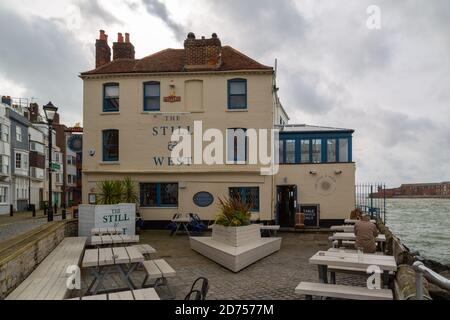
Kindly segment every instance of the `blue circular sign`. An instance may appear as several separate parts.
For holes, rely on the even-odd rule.
[[[214,197],[211,193],[207,192],[199,192],[194,195],[193,200],[194,204],[195,204],[200,207],[207,207],[211,205],[214,201]]]
[[[70,150],[76,153],[81,152],[82,150],[82,135],[73,135],[69,137],[68,142],[68,146]]]

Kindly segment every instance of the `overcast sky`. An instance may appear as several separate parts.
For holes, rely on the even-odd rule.
[[[112,40],[117,38],[117,32],[129,32],[138,58],[168,47],[180,49],[187,32],[192,31],[198,36],[209,36],[216,31],[223,43],[232,46],[261,62],[271,66],[278,59],[278,83],[282,102],[291,117],[291,123],[303,123],[355,129],[353,154],[357,165],[357,182],[382,181],[394,186],[405,182],[429,182],[450,180],[450,0],[370,0],[301,0],[297,1],[239,0],[216,1],[152,0],[105,1],[101,0],[1,0],[0,5],[0,20],[1,40],[0,51],[0,94],[32,98],[41,105],[50,100],[60,108],[62,119],[68,126],[82,120],[82,81],[78,77],[79,72],[92,69],[94,65],[94,45],[100,29],[105,29]],[[367,29],[367,6],[374,4],[381,9],[381,30]]]

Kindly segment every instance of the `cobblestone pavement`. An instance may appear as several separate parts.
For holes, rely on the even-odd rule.
[[[328,234],[310,233],[278,233],[283,239],[280,251],[255,263],[238,273],[233,273],[190,249],[188,237],[184,235],[170,237],[167,231],[145,231],[140,234],[141,243],[147,243],[156,249],[157,253],[153,254],[151,258],[163,258],[176,270],[177,274],[175,278],[170,278],[169,282],[178,299],[184,299],[195,279],[203,276],[209,280],[210,288],[207,298],[211,300],[217,299],[236,300],[250,300],[254,299],[269,300],[303,299],[305,297],[294,294],[295,287],[302,281],[318,282],[317,266],[309,264],[308,259],[319,250],[325,250],[329,247]],[[352,275],[336,274],[337,284],[365,285],[364,277]],[[124,286],[117,273],[112,273],[105,282],[105,288],[119,288]],[[92,279],[88,271],[83,269],[82,287],[87,289]],[[134,284],[141,284],[144,277],[144,271],[136,271],[132,277]],[[158,288],[158,292],[162,298],[168,297],[163,288]]]

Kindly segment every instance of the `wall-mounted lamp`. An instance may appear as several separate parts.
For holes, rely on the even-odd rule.
[[[335,174],[339,175],[342,174],[342,170],[335,170]]]
[[[317,173],[317,171],[313,170],[311,170],[310,173],[312,175],[316,175]]]
[[[283,178],[284,184],[287,184],[288,182],[288,178],[286,177]]]

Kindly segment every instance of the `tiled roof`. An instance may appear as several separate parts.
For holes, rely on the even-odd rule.
[[[101,74],[132,73],[148,73],[171,72],[182,72],[186,71],[184,67],[185,54],[183,49],[166,49],[140,59],[118,59],[93,70],[81,73],[82,76]],[[261,64],[229,46],[224,46],[222,49],[222,63],[220,67],[212,70],[213,71],[256,70],[273,70],[273,68]],[[189,71],[200,71],[204,69],[198,70],[189,69]]]

